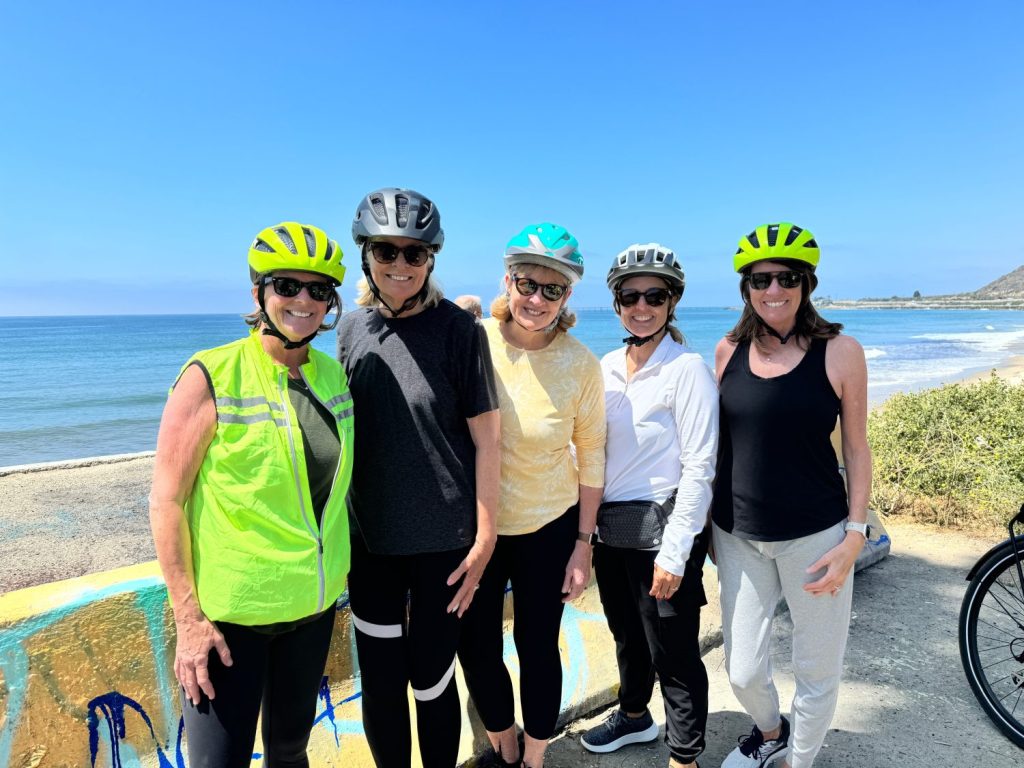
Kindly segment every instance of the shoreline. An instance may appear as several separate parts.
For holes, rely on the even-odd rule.
[[[155,558],[149,523],[148,495],[151,482],[154,451],[0,467],[0,496],[4,501],[0,513],[0,541],[7,556],[0,563],[0,593],[150,561]],[[1024,386],[1024,348],[1017,348],[997,366],[977,369],[936,385],[979,382],[993,373],[1009,383]],[[873,410],[883,403],[869,403]]]

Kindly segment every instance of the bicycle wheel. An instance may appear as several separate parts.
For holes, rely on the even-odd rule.
[[[959,642],[962,663],[971,688],[983,709],[1004,734],[1024,749],[1024,585],[1020,584],[1012,543],[1008,540],[988,554],[976,568],[962,603],[959,621]],[[1018,548],[1024,553],[1024,536],[1018,539]]]

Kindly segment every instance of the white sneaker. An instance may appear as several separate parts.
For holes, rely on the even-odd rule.
[[[722,768],[765,768],[783,757],[788,744],[790,725],[787,719],[783,715],[779,734],[776,738],[766,740],[761,732],[755,725],[749,735],[738,738],[739,746],[732,751],[722,763]]]

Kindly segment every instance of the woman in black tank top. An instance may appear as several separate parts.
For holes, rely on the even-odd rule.
[[[759,766],[783,757],[782,767],[807,768],[820,749],[835,707],[849,622],[853,566],[866,538],[866,521],[872,462],[866,436],[867,378],[863,349],[853,338],[839,334],[843,326],[823,320],[809,299],[817,284],[818,246],[810,232],[788,223],[764,225],[742,239],[734,260],[744,305],[739,323],[715,348],[721,403],[720,451],[712,515],[720,581],[726,653],[733,690],[755,722],[753,730],[727,758],[722,767]],[[793,622],[793,666],[797,687],[789,720],[782,716],[770,671],[767,640],[776,602],[785,596]],[[830,437],[838,418],[842,426],[842,447],[849,491],[845,488]]]

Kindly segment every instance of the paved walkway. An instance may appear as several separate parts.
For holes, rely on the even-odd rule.
[[[960,665],[957,641],[957,618],[969,568],[991,543],[987,541],[886,521],[894,545],[888,558],[857,575],[844,683],[834,724],[815,766],[841,768],[979,766],[986,768],[1020,768],[1024,763],[1024,752],[1012,744],[990,723],[974,699]],[[740,736],[750,731],[750,722],[730,691],[720,647],[704,657],[711,683],[707,752],[699,759],[703,768],[717,768]],[[591,755],[578,744],[578,735],[608,714],[604,712],[575,723],[550,747],[546,768],[635,768],[667,765],[669,755],[660,738],[652,745],[627,747],[612,755]],[[785,710],[793,694],[787,615],[776,620],[773,660]],[[660,726],[665,723],[659,694],[651,707]]]

